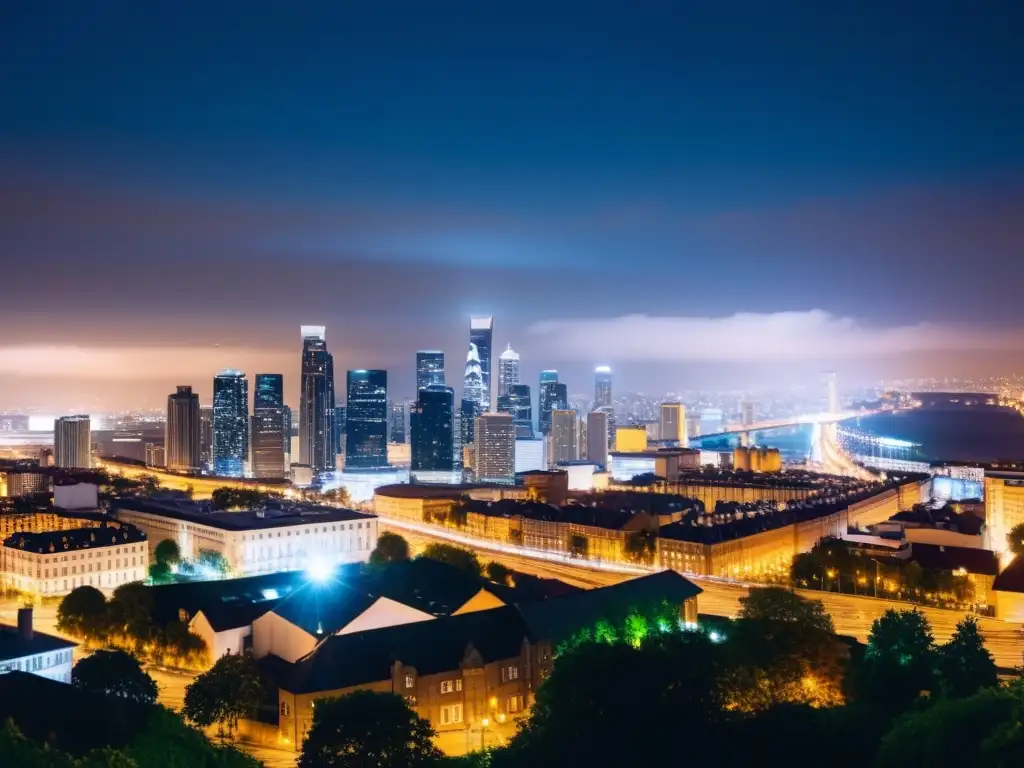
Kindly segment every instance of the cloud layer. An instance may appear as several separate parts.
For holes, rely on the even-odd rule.
[[[630,315],[607,319],[575,319],[542,321],[529,328],[542,344],[569,359],[666,362],[700,361],[715,362],[819,361],[874,358],[917,352],[946,351],[991,351],[1024,349],[1024,331],[925,323],[890,327],[874,326],[818,310],[766,313],[741,313],[720,317],[659,317],[644,315]]]

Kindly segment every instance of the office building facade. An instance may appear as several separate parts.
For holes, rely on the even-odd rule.
[[[577,414],[574,410],[564,409],[557,409],[552,411],[551,450],[551,463],[555,464],[577,460],[578,456],[577,450],[578,446]]]
[[[283,401],[283,376],[279,374],[256,374],[255,378],[253,415],[251,422],[252,476],[261,479],[284,479],[288,473],[286,458],[287,430],[288,426],[287,411]]]
[[[567,386],[557,380],[557,371],[548,370],[541,373],[539,399],[539,427],[541,433],[547,435],[551,430],[551,414],[553,410],[567,409],[568,403]]]
[[[205,472],[212,471],[213,451],[213,406],[200,406],[200,447],[201,469]]]
[[[346,433],[345,470],[381,469],[388,467],[387,452],[388,410],[387,405],[387,372],[383,370],[349,370],[347,376]]]
[[[475,444],[474,474],[476,481],[508,484],[513,484],[515,480],[515,430],[511,414],[501,413],[483,413],[475,419]]]
[[[606,366],[599,366],[595,369],[594,378],[594,409],[612,406],[612,372],[610,367]]]
[[[298,463],[309,466],[314,473],[334,471],[336,462],[338,433],[335,421],[335,393],[333,357],[327,349],[324,326],[301,326],[302,352],[299,416],[299,454]]]
[[[609,442],[608,438],[610,427],[608,410],[594,410],[587,415],[587,460],[605,469],[608,464],[608,456]]]
[[[529,385],[515,384],[510,386],[508,393],[498,399],[498,412],[511,413],[516,428],[517,438],[529,438],[533,436],[533,427],[531,393]]]
[[[685,407],[679,402],[667,402],[660,405],[659,423],[660,439],[675,442],[684,447],[686,446],[686,414]]]
[[[410,427],[412,435],[411,454],[411,472],[453,472],[457,467],[455,429],[455,393],[451,387],[432,385],[418,391],[418,400],[412,406],[410,416]]]
[[[398,402],[388,401],[389,425],[388,442],[402,444],[407,443],[406,424],[406,404],[403,402]]]
[[[185,473],[199,473],[203,467],[201,430],[202,422],[198,394],[194,393],[191,386],[178,386],[176,392],[168,396],[167,417],[165,428],[165,456],[166,466],[169,471]]]
[[[492,409],[492,355],[493,317],[472,317],[470,324],[470,344],[476,348],[478,355],[481,370],[482,386],[480,396],[481,409],[483,413]]]
[[[57,418],[54,424],[54,466],[64,468],[87,469],[91,468],[91,421],[88,415],[76,415]]]
[[[242,477],[248,456],[249,428],[248,381],[244,373],[236,369],[226,369],[215,375],[213,393],[213,469],[215,475],[227,477]]]
[[[445,372],[444,353],[436,350],[421,350],[416,353],[416,387],[417,391],[424,389],[429,386],[445,386]]]
[[[508,395],[510,391],[510,387],[519,383],[520,379],[520,356],[510,346],[499,356],[498,369],[498,390],[497,394],[499,398]]]

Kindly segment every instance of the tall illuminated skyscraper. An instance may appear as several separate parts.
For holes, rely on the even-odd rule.
[[[411,406],[410,425],[412,434],[411,455],[411,472],[416,473],[450,473],[458,468],[455,450],[455,393],[451,387],[432,385],[418,391],[418,400]]]
[[[576,411],[567,409],[552,410],[551,459],[552,464],[574,461],[577,459],[578,441],[577,423],[578,417]]]
[[[407,442],[406,425],[406,404],[403,402],[395,402],[388,400],[388,407],[389,420],[388,441],[391,443],[396,443],[403,444]]]
[[[302,357],[299,415],[299,448],[298,463],[310,466],[314,473],[334,471],[337,451],[335,416],[335,391],[333,358],[327,349],[324,326],[301,326]]]
[[[598,366],[595,370],[595,379],[594,409],[612,406],[612,372],[610,367],[606,366]]]
[[[202,464],[201,439],[201,413],[198,395],[192,392],[191,386],[178,386],[176,392],[168,396],[167,417],[165,428],[165,459],[167,469],[172,472],[197,473],[201,471]]]
[[[483,413],[490,409],[485,403],[483,372],[477,346],[471,341],[467,355],[463,383],[462,400],[471,402],[475,404],[477,413]]]
[[[249,430],[248,381],[244,373],[236,369],[226,369],[215,375],[213,393],[213,465],[215,475],[227,477],[242,477],[244,473],[244,465],[248,454]]]
[[[517,439],[533,437],[533,428],[531,394],[529,385],[513,384],[505,396],[499,396],[497,411],[511,414],[516,428]]]
[[[387,372],[383,370],[349,370],[347,381],[345,470],[350,470],[387,468],[388,464],[387,453],[388,410],[387,405]]]
[[[480,396],[480,401],[482,408],[482,412],[490,411],[492,407],[492,352],[493,318],[489,316],[485,317],[472,317],[470,325],[470,344],[475,345],[478,355],[482,378],[482,390]]]
[[[445,386],[445,372],[444,353],[436,350],[421,350],[416,353],[416,391],[431,386]]]
[[[213,453],[213,408],[211,404],[208,406],[200,406],[200,461],[201,471],[207,472],[212,471]]]
[[[91,421],[89,415],[76,415],[57,418],[54,424],[54,466],[64,468],[87,469],[91,468]]]
[[[499,398],[508,395],[511,386],[519,383],[520,377],[520,356],[510,346],[499,356],[498,371],[498,390],[497,394]]]
[[[284,479],[288,474],[285,457],[287,413],[283,401],[283,376],[279,374],[256,374],[255,379],[253,415],[251,421],[252,477],[263,479]]]
[[[474,475],[478,482],[513,484],[515,480],[515,430],[511,414],[501,413],[483,413],[475,419],[475,456]]]
[[[540,377],[539,406],[539,427],[542,434],[549,434],[551,430],[551,412],[556,409],[566,409],[568,405],[567,385],[558,381],[558,373],[554,370],[546,370],[541,372]]]

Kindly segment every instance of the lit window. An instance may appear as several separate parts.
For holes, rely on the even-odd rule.
[[[517,713],[523,710],[523,699],[522,695],[517,695],[509,697],[508,702],[507,711],[510,713]]]
[[[502,668],[502,681],[504,682],[518,679],[519,675],[519,668],[513,665],[511,665]]]
[[[445,725],[458,723],[462,722],[462,709],[461,705],[457,704],[456,705],[446,706],[441,708],[441,724]]]
[[[405,688],[413,688],[415,684],[414,676],[408,673],[405,677]]]

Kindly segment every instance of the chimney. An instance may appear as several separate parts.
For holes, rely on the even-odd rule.
[[[18,609],[17,621],[18,633],[21,638],[29,643],[33,638],[33,611],[32,607],[23,607]]]

